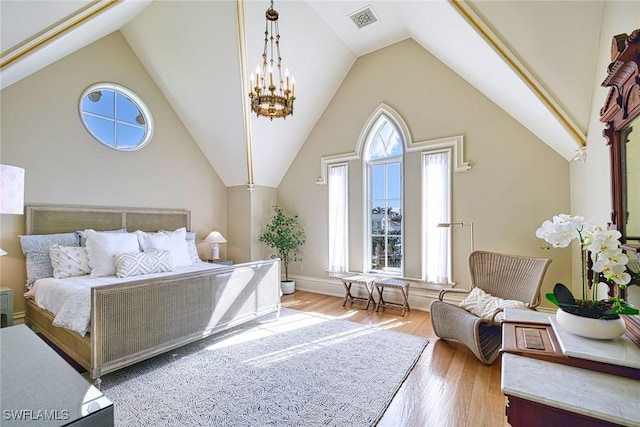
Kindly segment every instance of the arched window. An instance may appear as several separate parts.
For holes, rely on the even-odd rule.
[[[401,133],[395,123],[386,114],[381,114],[371,127],[366,138],[364,154],[366,194],[365,221],[366,227],[365,240],[365,271],[395,274],[403,274],[403,170],[404,142]]]

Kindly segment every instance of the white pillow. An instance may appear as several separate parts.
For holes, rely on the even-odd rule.
[[[150,251],[139,253],[122,253],[114,255],[114,260],[116,267],[116,277],[126,277],[140,275],[173,271],[174,267],[169,251]]]
[[[466,310],[479,317],[487,319],[491,319],[496,309],[501,308],[527,308],[526,304],[520,301],[514,300],[508,300],[492,296],[481,289],[476,287],[472,289],[468,295],[459,305]],[[499,313],[496,317],[497,320],[502,320],[502,313]]]
[[[187,232],[186,234],[186,238],[188,249],[189,254],[192,261],[192,264],[195,264],[201,261],[200,257],[199,256],[197,247],[195,242],[196,238],[196,233],[194,232]]]
[[[62,246],[58,244],[55,244],[49,247],[49,254],[53,271],[53,277],[58,279],[62,278],[85,275],[91,273],[87,252],[85,247],[69,246]]]
[[[168,231],[160,231],[157,233],[147,233],[139,230],[135,232],[138,238],[139,244],[143,251],[153,250],[154,251],[160,251],[165,250],[170,252],[173,261],[176,267],[183,267],[193,265],[194,263],[190,255],[186,239],[186,228],[183,227],[172,232]]]
[[[89,262],[91,269],[91,277],[101,277],[115,275],[116,268],[113,256],[118,253],[135,253],[140,252],[140,248],[136,234],[132,233],[106,233],[98,232],[90,229],[82,232],[86,239],[86,246]]]

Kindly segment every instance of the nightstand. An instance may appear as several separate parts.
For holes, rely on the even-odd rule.
[[[13,326],[13,289],[6,287],[0,287],[0,327],[9,326]]]
[[[229,259],[208,259],[208,261],[209,263],[225,265],[233,265],[233,261]]]

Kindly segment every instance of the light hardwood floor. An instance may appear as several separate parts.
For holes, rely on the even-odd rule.
[[[377,313],[374,307],[364,311],[364,304],[356,303],[342,306],[343,298],[329,296],[300,291],[290,295],[283,295],[282,302],[284,307],[327,315],[359,323],[375,325],[406,333],[427,337],[430,342],[414,368],[398,392],[378,425],[382,427],[484,427],[508,427],[505,415],[505,398],[500,389],[500,364],[499,360],[491,366],[482,365],[466,347],[458,343],[441,341],[434,334],[428,312],[411,310],[402,317],[400,309],[388,308]]]

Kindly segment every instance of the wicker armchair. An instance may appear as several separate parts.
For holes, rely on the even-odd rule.
[[[478,287],[493,296],[511,300],[520,300],[533,309],[540,303],[539,292],[545,273],[552,260],[480,251],[473,251],[468,258],[472,289]],[[491,319],[480,318],[460,307],[443,301],[446,293],[468,293],[468,290],[448,289],[440,292],[439,299],[431,304],[430,311],[434,332],[443,340],[453,339],[461,342],[469,348],[483,364],[489,365],[493,363],[499,354],[501,346],[501,324],[495,317],[502,309],[496,310]]]

